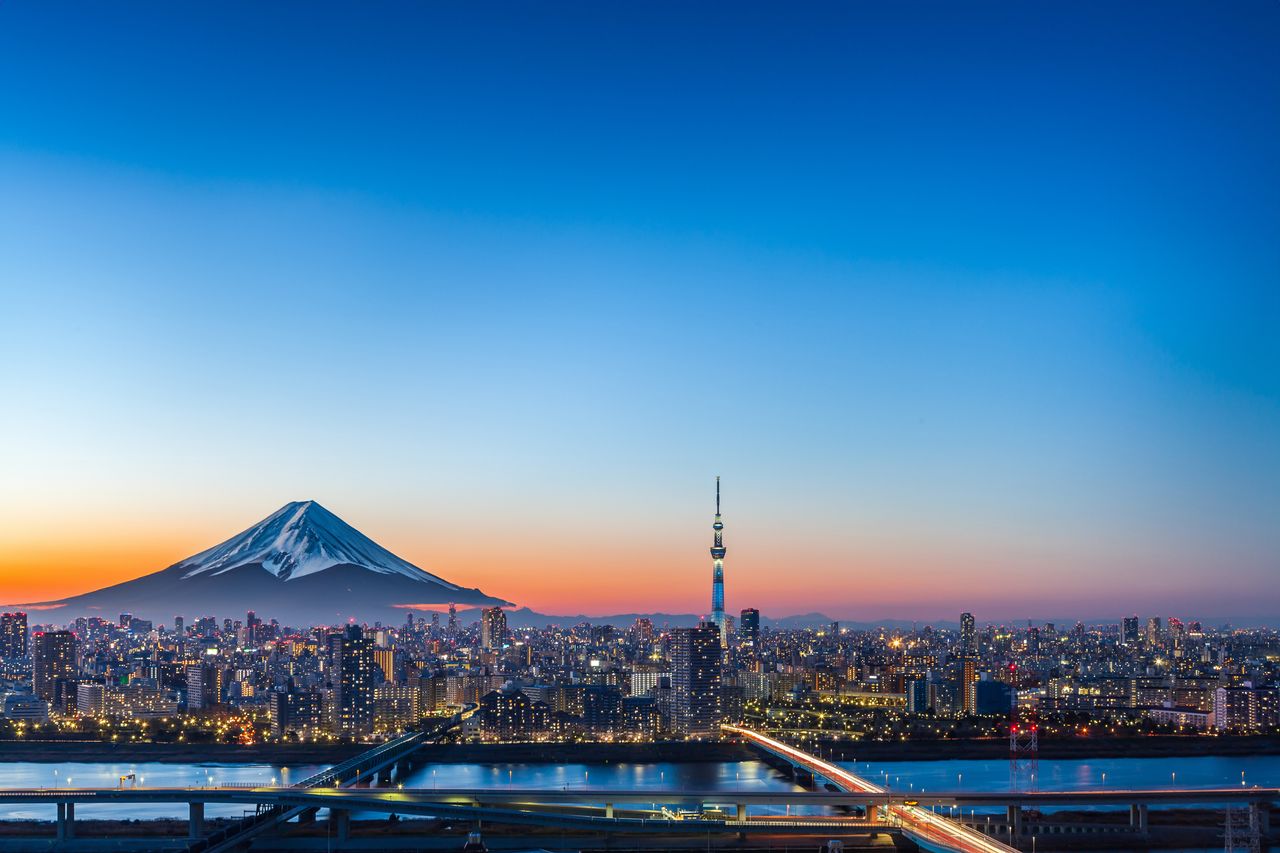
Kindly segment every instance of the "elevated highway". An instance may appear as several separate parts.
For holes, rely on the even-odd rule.
[[[471,709],[450,719],[390,741],[291,786],[235,786],[0,789],[0,804],[51,804],[58,809],[57,843],[73,841],[75,806],[85,804],[186,803],[191,811],[186,851],[224,853],[249,847],[255,839],[271,833],[271,845],[291,837],[277,833],[289,820],[311,821],[319,809],[327,809],[337,842],[348,840],[352,813],[430,817],[455,824],[484,823],[557,829],[608,837],[617,834],[656,839],[715,835],[739,839],[820,834],[846,838],[898,837],[899,832],[933,853],[1013,853],[1015,839],[1021,836],[1022,808],[1128,806],[1132,828],[1144,832],[1148,806],[1245,805],[1266,816],[1280,796],[1280,788],[1244,788],[1013,792],[1009,793],[943,791],[926,794],[887,790],[855,774],[769,736],[742,727],[725,726],[726,732],[829,783],[837,790],[759,791],[560,788],[556,789],[511,787],[404,789],[397,785],[413,752],[461,722]],[[204,807],[209,804],[238,804],[254,809],[252,816],[206,835],[203,825]],[[1008,819],[984,826],[967,825],[930,810],[1006,807]],[[1007,834],[1009,845],[997,839]]]
[[[899,826],[919,845],[929,850],[951,853],[1016,853],[1016,849],[987,836],[977,830],[935,814],[917,804],[887,802],[883,807],[869,800],[866,813],[870,816],[882,810],[889,823]],[[742,738],[757,747],[802,767],[847,792],[868,795],[888,794],[883,788],[833,764],[775,739],[743,727],[724,725],[724,731]]]
[[[439,738],[473,714],[477,707],[473,703],[446,720],[425,724],[421,727],[298,782],[290,789],[302,791],[324,787],[342,788],[364,782],[390,781],[398,768],[401,774],[407,769],[410,755],[423,745]],[[204,801],[189,801],[189,842],[186,848],[187,853],[227,853],[244,847],[254,838],[293,819],[307,819],[314,816],[316,807],[304,804],[292,804],[284,800],[257,800],[255,813],[232,826],[221,828],[205,836],[203,829]],[[74,806],[72,802],[58,804],[58,838],[70,838],[74,833]],[[345,821],[347,812],[340,812]]]
[[[209,804],[242,804],[302,802],[324,808],[346,801],[370,801],[373,811],[396,811],[403,804],[485,805],[519,806],[525,804],[731,805],[847,808],[871,806],[880,808],[909,803],[921,808],[942,807],[1082,807],[1116,805],[1240,805],[1280,801],[1280,788],[1236,788],[1156,790],[1053,791],[1005,793],[977,792],[946,792],[931,794],[909,794],[904,792],[760,791],[626,789],[485,787],[479,788],[388,789],[355,787],[203,786],[199,787],[72,788],[0,789],[0,804],[71,802],[81,804],[202,803]]]

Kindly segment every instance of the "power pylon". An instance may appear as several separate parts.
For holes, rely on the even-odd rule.
[[[1241,850],[1250,853],[1260,853],[1260,828],[1258,818],[1258,809],[1254,807],[1227,808],[1224,813],[1224,853],[1236,853]]]
[[[1033,709],[1029,707],[1024,709],[1019,706],[1015,667],[1010,665],[1011,701],[1009,733],[1010,790],[1036,790],[1038,777],[1038,722]]]

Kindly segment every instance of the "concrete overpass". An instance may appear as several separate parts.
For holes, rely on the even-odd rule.
[[[420,747],[439,738],[473,714],[478,706],[469,704],[446,720],[425,724],[420,728],[371,749],[299,782],[292,788],[304,790],[327,786],[338,788],[365,783],[390,783],[395,776],[403,777],[410,769],[410,757]],[[290,805],[284,801],[256,803],[256,812],[236,824],[205,835],[203,824],[204,802],[189,801],[189,840],[186,853],[225,853],[242,848],[255,837],[291,820],[306,820],[314,818],[316,808],[306,805]],[[69,801],[57,806],[59,839],[74,836],[74,803]]]
[[[780,791],[488,788],[401,789],[397,783],[407,771],[413,752],[459,723],[475,709],[470,708],[450,719],[390,741],[289,787],[216,786],[175,788],[53,788],[0,789],[0,803],[47,803],[57,808],[57,843],[70,843],[75,837],[75,807],[80,804],[186,803],[189,810],[187,850],[214,853],[241,849],[290,821],[309,822],[321,807],[329,811],[331,826],[340,842],[349,838],[352,811],[561,829],[603,834],[677,838],[714,833],[737,838],[821,832],[837,837],[901,832],[926,849],[948,853],[1012,853],[1013,847],[995,839],[1003,835],[1012,843],[1023,834],[1023,808],[1128,806],[1132,830],[1145,832],[1149,806],[1204,805],[1244,805],[1254,810],[1265,834],[1271,805],[1280,799],[1280,790],[1251,788],[1020,792],[1004,793],[951,791],[926,794],[886,790],[844,769],[748,728],[725,726],[727,733],[743,738],[775,759],[829,782],[837,790]],[[209,803],[251,806],[255,814],[206,835],[203,810]],[[992,809],[1005,808],[1005,819],[985,822],[953,820],[932,810]],[[788,815],[748,813],[752,807],[786,808]],[[790,815],[791,807],[821,810],[822,814]]]
[[[932,813],[929,808],[1128,805],[1237,804],[1268,806],[1280,796],[1276,789],[1243,789],[1017,793],[953,792],[914,796],[889,791],[769,791],[491,788],[387,789],[372,787],[252,787],[214,786],[184,788],[0,789],[0,803],[47,803],[69,808],[77,804],[186,803],[192,810],[192,834],[199,830],[196,816],[208,804],[239,804],[294,816],[329,808],[335,837],[340,842],[349,838],[351,812],[368,812],[626,835],[679,835],[712,833],[747,835],[826,832],[834,835],[900,829],[910,837],[922,836],[928,849],[955,849],[942,840],[955,837],[933,829],[935,820],[957,827],[951,833],[970,832],[988,842],[995,842],[981,832]],[[750,807],[817,807],[834,814],[784,816],[749,814]],[[900,816],[901,811],[928,816],[923,829]],[[663,808],[685,809],[697,816],[678,820]],[[253,835],[236,842],[242,846],[253,839]],[[64,832],[62,838],[69,841],[75,833]]]

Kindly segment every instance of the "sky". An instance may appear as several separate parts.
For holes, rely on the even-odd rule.
[[[50,600],[158,570],[227,538],[292,500],[316,500],[395,553],[440,576],[551,614],[708,611],[714,476],[723,476],[727,607],[861,619],[1113,618],[1130,613],[1261,620],[1280,617],[1280,58],[1280,5],[1247,3],[458,4],[0,4],[0,492],[0,600]]]

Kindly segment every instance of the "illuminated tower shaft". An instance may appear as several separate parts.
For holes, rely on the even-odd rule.
[[[723,544],[723,525],[720,512],[720,477],[716,477],[716,512],[713,526],[714,534],[713,545],[710,549],[714,567],[712,597],[712,620],[719,630],[722,648],[728,646],[727,627],[724,604],[724,585],[723,562],[727,550]]]

